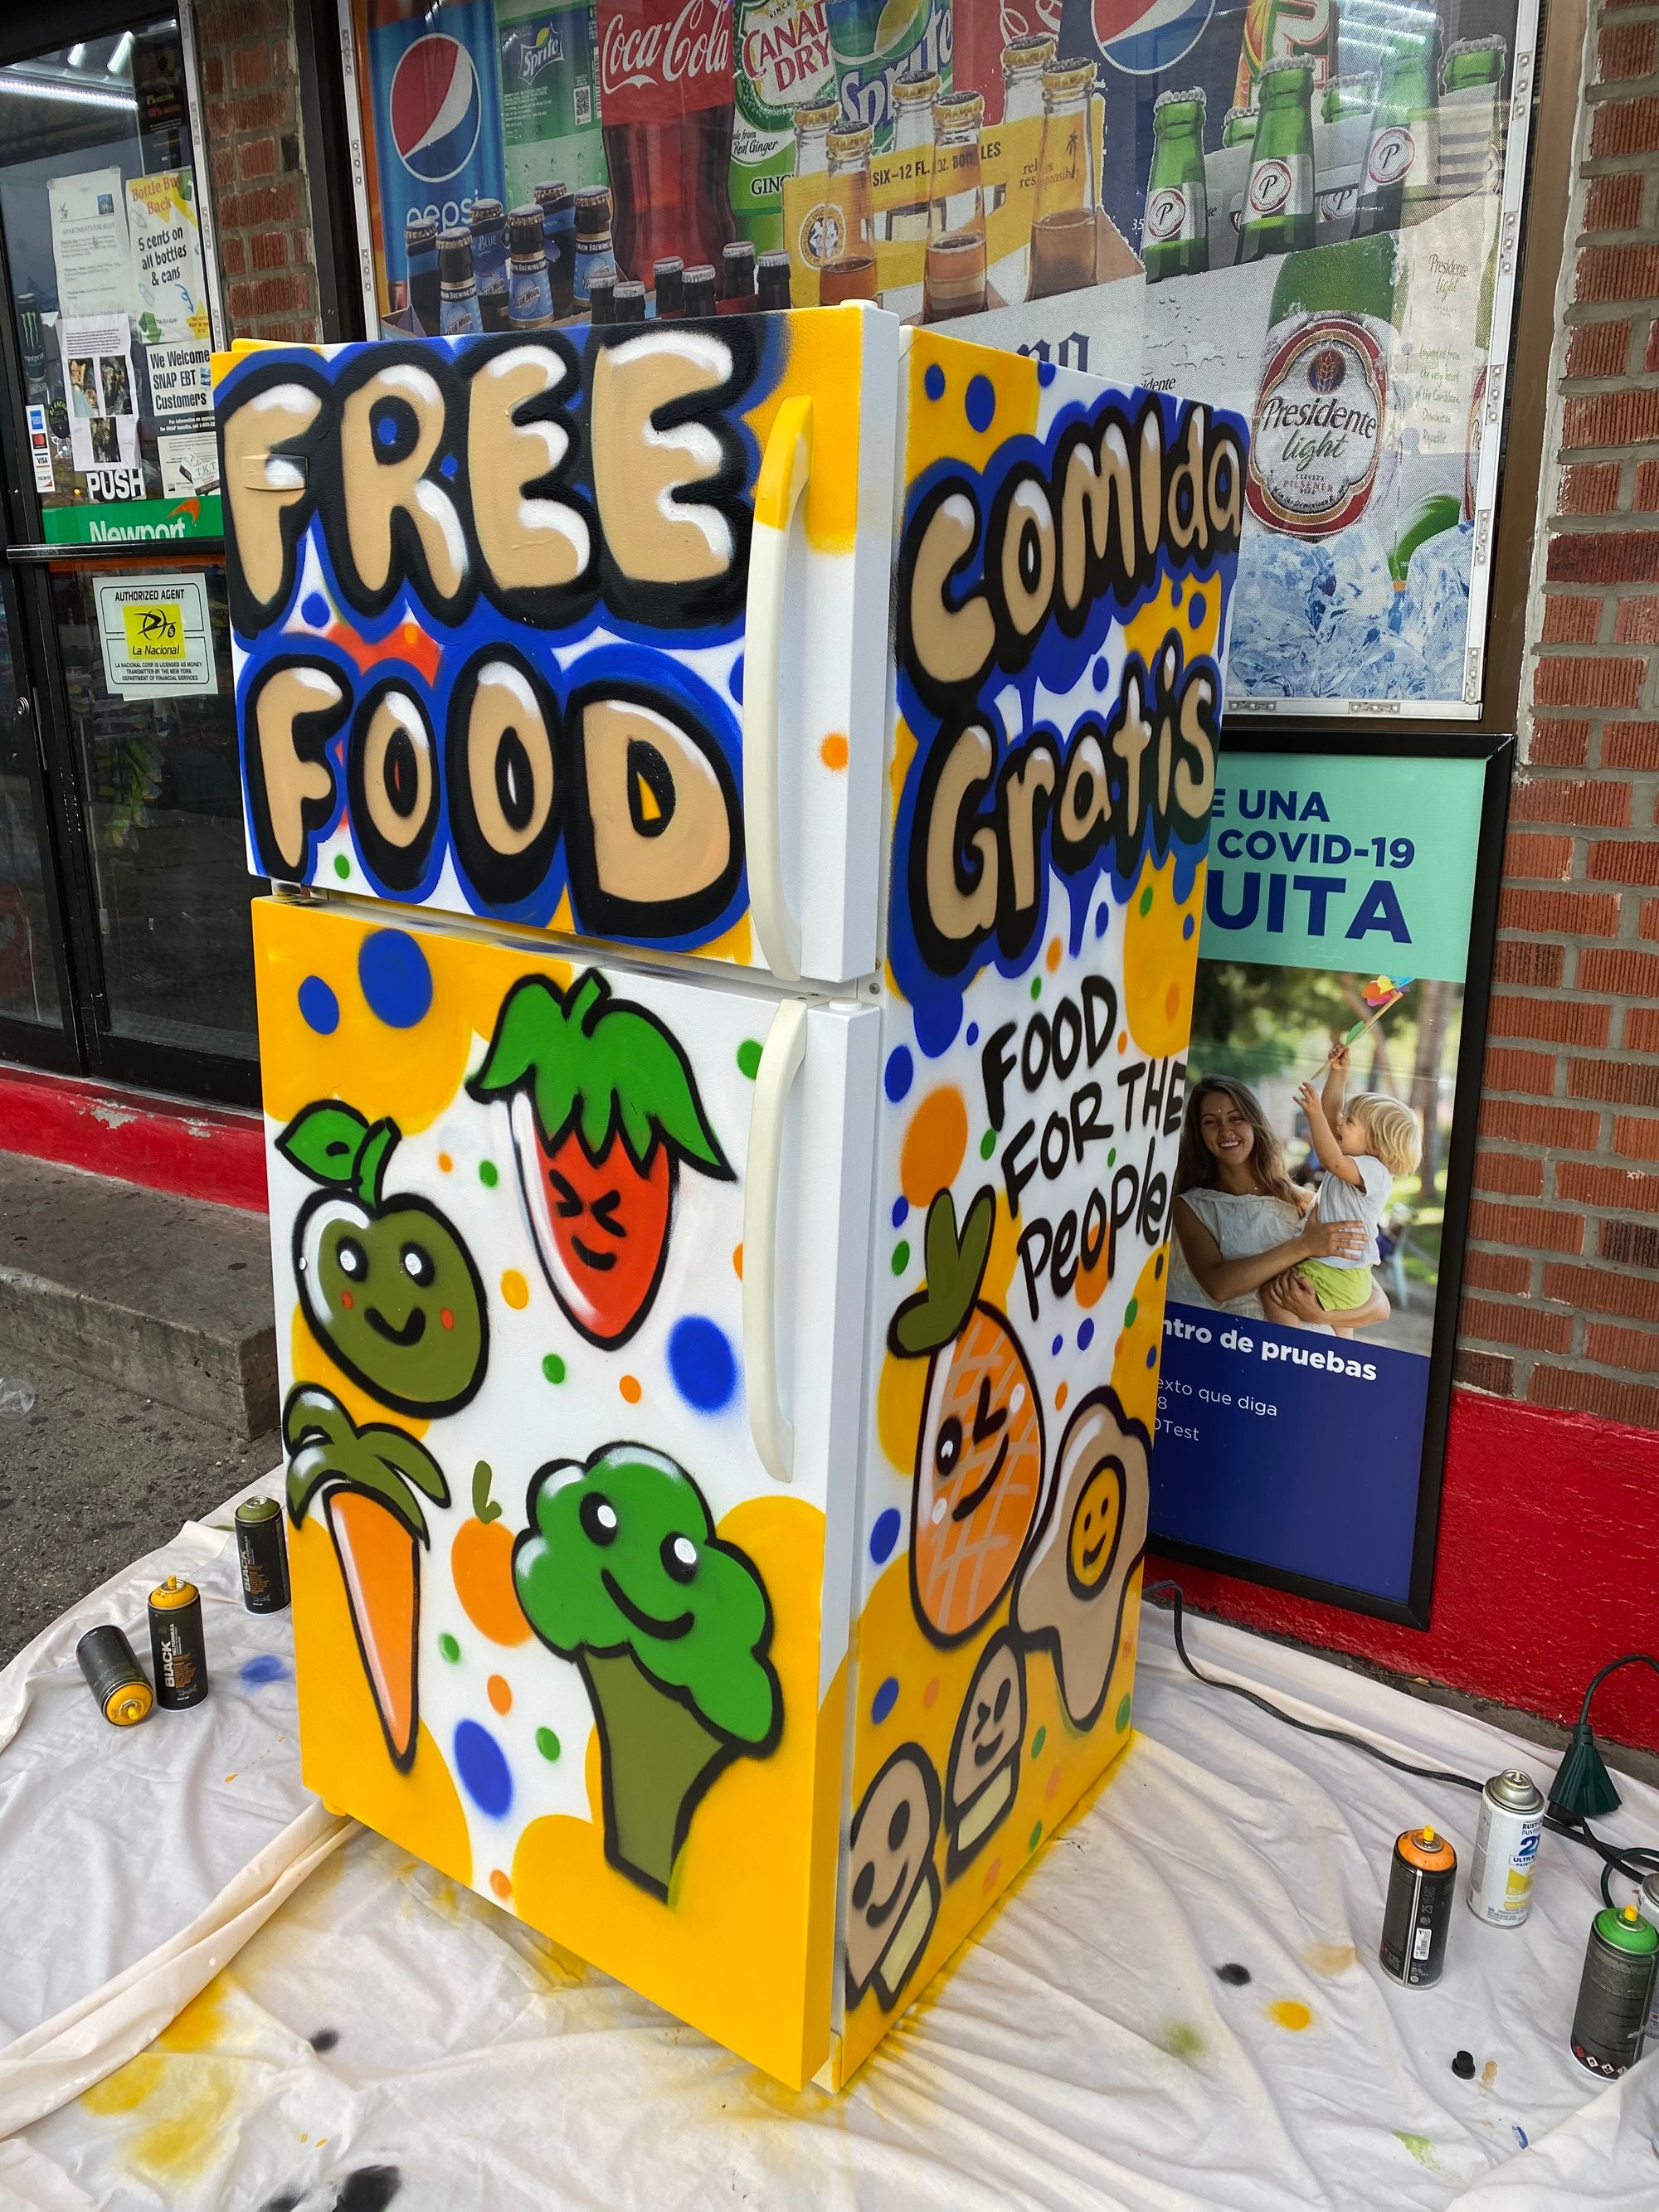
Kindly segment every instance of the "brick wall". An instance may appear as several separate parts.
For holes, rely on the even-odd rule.
[[[1573,1409],[1659,1430],[1659,3],[1598,0],[1590,11],[1577,172],[1569,217],[1540,515],[1546,517],[1528,623],[1530,707],[1507,848],[1457,1375],[1465,1384],[1545,1407]]]
[[[233,337],[313,341],[322,338],[317,281],[313,258],[292,0],[197,0],[195,11],[205,110],[204,123],[224,298]]]

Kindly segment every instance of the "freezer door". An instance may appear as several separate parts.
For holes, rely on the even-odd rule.
[[[441,930],[387,927],[371,912],[264,901],[254,909],[302,1751],[309,1787],[787,2081],[802,2082],[826,2056],[878,1016]]]
[[[606,941],[688,951],[793,981],[842,981],[878,966],[897,323],[872,307],[329,348],[245,348],[214,357],[249,866],[268,878]]]

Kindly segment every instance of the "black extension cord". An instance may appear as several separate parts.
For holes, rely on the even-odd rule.
[[[1446,1770],[1422,1766],[1398,1759],[1350,1731],[1320,1726],[1298,1718],[1241,1684],[1220,1680],[1200,1671],[1187,1651],[1184,1632],[1184,1595],[1178,1583],[1164,1581],[1143,1589],[1145,1600],[1169,1599],[1176,1650],[1184,1668],[1205,1686],[1239,1696],[1265,1713],[1302,1733],[1347,1746],[1402,1774],[1482,1794],[1485,1780]],[[1602,1861],[1601,1885],[1604,1902],[1612,1905],[1608,1878],[1616,1871],[1640,1887],[1646,1874],[1659,1869],[1659,1848],[1615,1847],[1597,1838],[1583,1819],[1564,1820],[1547,1812],[1543,1824],[1547,1830],[1596,1853]]]

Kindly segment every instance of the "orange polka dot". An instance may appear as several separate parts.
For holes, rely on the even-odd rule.
[[[1062,1771],[1057,1764],[1051,1771],[1046,1788],[1045,1796],[1048,1800],[1052,1801],[1059,1791],[1062,1777]]]
[[[1059,1385],[1055,1392],[1054,1401],[1056,1411],[1062,1410],[1066,1403],[1069,1393],[1068,1384],[1062,1381]]]
[[[505,1716],[510,1710],[513,1700],[511,1688],[506,1679],[499,1674],[493,1674],[487,1680],[487,1693],[489,1703],[495,1713]]]
[[[1097,1304],[1110,1279],[1109,1262],[1109,1241],[1103,1241],[1102,1248],[1092,1266],[1079,1266],[1074,1281],[1074,1293],[1079,1304],[1086,1310]]]
[[[849,750],[848,739],[845,734],[835,732],[825,737],[819,748],[820,758],[826,768],[835,771],[845,770],[848,762]]]
[[[967,1110],[959,1091],[945,1085],[929,1093],[918,1106],[904,1137],[900,1162],[900,1187],[911,1205],[922,1208],[954,1178],[965,1154],[968,1133]]]
[[[642,1395],[641,1386],[638,1379],[631,1374],[624,1374],[620,1380],[619,1390],[625,1401],[631,1405],[639,1403]]]
[[[498,1899],[506,1903],[512,1893],[512,1883],[507,1874],[497,1868],[491,1871],[489,1877],[491,1889]]]
[[[452,1156],[441,1151],[437,1157],[437,1164],[441,1171],[447,1174],[452,1171],[453,1164]]]
[[[501,1277],[500,1286],[502,1297],[509,1307],[520,1311],[527,1306],[529,1299],[529,1287],[524,1274],[517,1269],[507,1269]]]
[[[1127,1030],[1121,1030],[1117,1042],[1117,1049],[1121,1054],[1127,1049]]]
[[[1057,972],[1062,957],[1062,946],[1060,939],[1056,937],[1050,941],[1046,951],[1045,962],[1048,973]]]
[[[995,1888],[1001,1872],[1001,1860],[998,1857],[993,1859],[986,1872],[983,1886],[985,1893],[988,1894]]]
[[[743,1275],[744,1248],[740,1242],[733,1249],[732,1258],[734,1272],[741,1281]]]
[[[939,1692],[940,1684],[939,1678],[934,1676],[925,1686],[921,1700],[924,1709],[930,1709],[936,1701]]]
[[[1171,983],[1165,995],[1164,1008],[1167,1019],[1173,1020],[1178,1009],[1180,999],[1180,990],[1178,983]]]

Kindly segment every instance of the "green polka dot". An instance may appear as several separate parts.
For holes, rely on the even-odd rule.
[[[1041,1839],[1042,1833],[1042,1826],[1040,1821],[1034,1825],[1028,1840],[1028,1851],[1035,1851]]]
[[[549,1382],[556,1385],[562,1382],[566,1377],[567,1369],[565,1361],[557,1354],[550,1353],[545,1356],[542,1363],[542,1371]]]
[[[1039,1726],[1033,1738],[1030,1749],[1030,1755],[1034,1758],[1040,1755],[1046,1741],[1046,1727]]]
[[[745,1039],[738,1048],[736,1058],[741,1074],[751,1080],[757,1077],[761,1063],[763,1049],[761,1043],[754,1039]]]
[[[1126,1692],[1121,1700],[1115,1714],[1115,1725],[1117,1732],[1121,1733],[1129,1727],[1133,1700],[1130,1693]]]
[[[1153,902],[1153,888],[1149,884],[1142,892],[1139,904],[1139,911],[1143,917],[1150,913]]]
[[[891,1264],[892,1272],[896,1276],[902,1275],[910,1261],[910,1248],[907,1241],[901,1240],[895,1248],[892,1255]]]
[[[343,854],[335,856],[333,866],[337,878],[343,880],[349,878],[351,872],[351,862]]]
[[[1124,1320],[1125,1328],[1131,1327],[1134,1324],[1138,1312],[1138,1298],[1131,1297],[1126,1308]]]
[[[441,1655],[447,1662],[455,1663],[460,1659],[460,1648],[458,1640],[449,1632],[442,1632],[438,1640]]]
[[[486,1188],[493,1188],[497,1185],[499,1178],[498,1170],[492,1161],[485,1160],[479,1163],[478,1174],[480,1182]]]
[[[1034,976],[1030,988],[1030,997],[1034,1001],[1039,1000],[1042,991],[1042,978]]]
[[[561,1755],[562,1747],[556,1734],[550,1728],[544,1726],[537,1730],[535,1741],[538,1751],[548,1761],[556,1761]]]
[[[994,1130],[988,1129],[981,1139],[980,1152],[981,1158],[988,1160],[994,1151],[996,1143],[996,1133]]]
[[[1115,1165],[1116,1158],[1116,1151],[1115,1146],[1109,1150],[1107,1164],[1109,1167]]]

